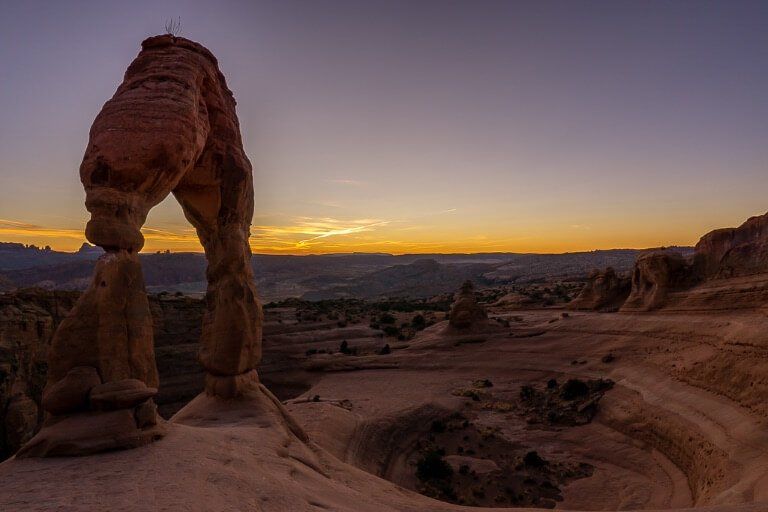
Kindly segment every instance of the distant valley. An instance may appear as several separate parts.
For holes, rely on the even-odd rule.
[[[254,254],[252,264],[259,292],[265,303],[293,297],[311,300],[346,298],[371,299],[391,297],[422,298],[455,291],[463,281],[472,280],[480,288],[486,287],[556,281],[584,280],[594,268],[612,267],[619,273],[629,273],[641,249],[615,249],[559,254],[484,253],[474,254],[417,254],[395,255],[376,253],[363,253],[300,256]],[[31,287],[65,290],[84,290],[91,278],[94,263],[102,253],[100,249],[84,244],[79,251],[71,253],[13,243],[0,243],[0,291]],[[148,291],[154,293],[167,292],[198,296],[205,292],[205,256],[201,253],[163,253],[141,254],[143,270]],[[692,247],[675,248],[685,255],[692,253]]]

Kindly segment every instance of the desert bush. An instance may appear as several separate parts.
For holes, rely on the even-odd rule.
[[[424,482],[449,479],[453,473],[451,466],[444,460],[445,451],[441,449],[433,449],[425,452],[421,458],[417,462],[417,470],[416,474],[418,479]]]
[[[589,386],[584,382],[578,379],[569,379],[563,386],[560,396],[565,400],[571,400],[588,395],[590,391]]]
[[[542,458],[539,455],[536,451],[529,451],[524,457],[523,462],[526,466],[531,467],[542,467],[548,463]]]
[[[379,318],[379,322],[382,324],[393,324],[396,322],[396,318],[392,315],[388,313],[383,313]]]
[[[399,335],[400,333],[399,328],[389,325],[384,327],[383,331],[386,336],[395,337]]]

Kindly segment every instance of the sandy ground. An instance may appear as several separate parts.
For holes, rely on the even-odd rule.
[[[584,461],[595,467],[594,475],[567,483],[558,510],[655,510],[768,511],[768,432],[765,407],[766,365],[768,318],[760,312],[734,315],[577,313],[563,318],[557,310],[494,313],[519,318],[511,327],[469,339],[443,334],[444,324],[435,325],[390,355],[321,357],[309,390],[284,406],[260,389],[241,401],[219,401],[201,395],[170,420],[168,437],[142,449],[78,458],[9,460],[0,465],[0,510],[262,510],[266,511],[469,510],[431,499],[402,487],[413,487],[413,467],[408,464],[415,442],[434,420],[455,412],[471,415],[479,426],[490,428],[548,458]],[[617,384],[602,398],[598,415],[587,425],[551,428],[530,425],[515,414],[484,409],[470,399],[451,394],[476,379],[491,379],[494,400],[512,400],[523,384],[541,384],[552,378],[562,381],[572,377],[613,379]],[[610,362],[601,361],[608,352],[616,358]]]

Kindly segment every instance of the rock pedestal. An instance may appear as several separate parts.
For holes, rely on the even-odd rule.
[[[243,148],[233,97],[213,55],[205,47],[186,39],[165,35],[145,39],[140,53],[127,70],[122,84],[94,120],[79,175],[86,192],[86,208],[92,214],[85,231],[88,241],[105,249],[105,255],[98,261],[91,284],[54,335],[49,360],[50,367],[42,404],[50,416],[41,431],[20,451],[20,456],[79,455],[146,444],[164,434],[152,399],[159,385],[153,347],[152,322],[138,254],[145,243],[141,230],[150,209],[172,193],[180,203],[187,219],[196,229],[208,260],[206,306],[199,359],[207,373],[206,393],[232,399],[259,385],[255,369],[260,361],[262,313],[257,298],[250,265],[251,253],[248,241],[253,210],[252,168]]]
[[[468,331],[483,326],[487,324],[487,313],[483,307],[477,303],[474,291],[474,287],[471,281],[465,281],[456,296],[449,314],[449,327],[458,331]]]

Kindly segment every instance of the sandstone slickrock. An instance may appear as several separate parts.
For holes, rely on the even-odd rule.
[[[627,278],[618,276],[612,267],[608,267],[604,271],[594,270],[590,275],[588,281],[577,297],[567,305],[568,309],[577,310],[591,310],[614,311],[618,310],[627,298],[631,289],[631,280]]]
[[[474,287],[471,281],[465,281],[462,286],[456,297],[449,314],[449,327],[458,331],[467,331],[479,328],[487,324],[487,313],[483,307],[478,304],[475,296]]]
[[[92,282],[54,335],[49,360],[48,389],[57,391],[48,396],[81,396],[82,382],[65,378],[74,367],[91,367],[97,372],[104,384],[91,393],[87,406],[94,412],[82,412],[83,401],[46,400],[45,407],[54,416],[20,452],[21,456],[74,455],[141,445],[163,434],[161,426],[147,417],[148,409],[141,406],[157,392],[158,376],[154,355],[152,319],[138,254],[145,241],[140,231],[150,210],[172,192],[195,229],[206,253],[208,286],[199,357],[207,375],[207,393],[232,398],[257,385],[254,369],[260,361],[262,313],[257,299],[250,262],[251,252],[248,242],[253,211],[252,168],[243,149],[233,97],[212,53],[197,43],[165,34],[144,40],[141,52],[128,68],[122,83],[94,120],[79,175],[86,192],[86,208],[92,214],[85,231],[88,240],[106,251],[97,263]],[[135,423],[138,411],[142,426]],[[73,430],[69,436],[62,424]],[[99,409],[117,409],[106,413]]]

